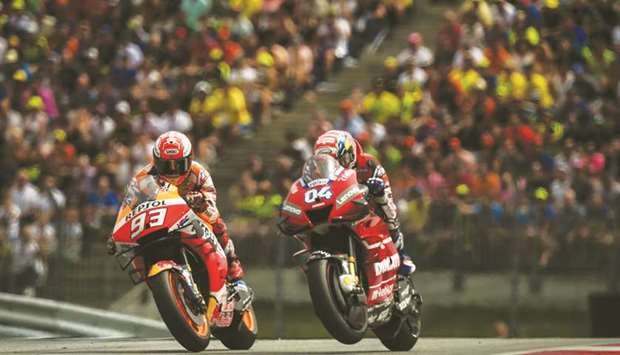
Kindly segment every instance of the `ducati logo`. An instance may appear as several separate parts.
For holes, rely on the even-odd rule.
[[[384,259],[379,262],[374,264],[375,273],[376,275],[380,275],[386,272],[391,271],[397,269],[400,265],[400,259],[398,254],[393,254],[393,255]]]

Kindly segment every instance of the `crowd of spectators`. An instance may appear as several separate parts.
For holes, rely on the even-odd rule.
[[[289,109],[297,96],[325,81],[330,73],[345,65],[354,65],[364,46],[379,33],[394,25],[399,17],[412,6],[412,0],[310,0],[8,0],[0,2],[0,189],[4,203],[0,210],[0,265],[11,274],[10,280],[0,280],[0,287],[30,293],[45,280],[49,259],[76,263],[104,233],[108,232],[123,189],[134,171],[149,161],[153,140],[163,131],[176,130],[188,134],[194,143],[196,160],[208,166],[214,164],[226,145],[251,136],[260,127],[268,124],[277,112]]]
[[[307,138],[288,135],[289,147],[278,159],[278,169],[267,179],[256,163],[245,173],[243,186],[246,199],[268,204],[272,195],[274,207],[299,171],[299,166],[311,153],[311,145],[320,132],[333,128],[350,131],[364,146],[366,151],[379,157],[392,179],[392,185],[400,210],[410,253],[425,266],[441,265],[459,268],[479,264],[489,267],[508,266],[515,250],[522,250],[527,267],[535,276],[543,269],[555,266],[596,269],[608,264],[611,253],[618,255],[618,216],[620,193],[620,3],[615,1],[499,0],[465,0],[457,10],[445,12],[434,44],[426,43],[420,33],[411,33],[405,48],[396,56],[385,58],[383,72],[373,79],[369,89],[359,88],[340,104],[340,115],[328,120],[320,110],[316,112]],[[540,283],[534,278],[532,289],[539,290]],[[514,236],[522,237],[520,244],[515,244]]]
[[[455,253],[463,263],[474,259],[490,265],[507,261],[505,242],[519,230],[533,271],[555,264],[580,267],[592,262],[593,251],[609,250],[617,240],[620,134],[618,104],[620,97],[620,3],[608,0],[464,0],[458,10],[445,12],[435,43],[426,43],[421,34],[412,32],[402,53],[385,59],[383,73],[372,80],[370,89],[358,88],[341,104],[338,118],[317,108],[306,138],[287,133],[288,148],[278,157],[276,167],[267,167],[255,156],[231,191],[240,212],[231,225],[237,235],[260,248],[271,248],[272,218],[319,134],[333,127],[350,131],[372,153],[378,156],[389,171],[407,234],[411,254],[428,265],[452,265]],[[251,135],[274,118],[277,111],[289,109],[300,93],[325,81],[329,73],[355,61],[365,44],[405,13],[413,1],[247,0],[8,0],[0,3],[0,194],[0,267],[11,272],[0,275],[0,288],[31,294],[45,280],[51,260],[75,265],[108,230],[119,203],[119,194],[135,169],[149,160],[153,138],[171,128],[188,134],[195,145],[195,160],[212,166],[227,144]],[[252,253],[266,259],[269,253]]]

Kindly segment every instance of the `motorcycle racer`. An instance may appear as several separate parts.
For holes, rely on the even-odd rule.
[[[209,172],[200,164],[192,160],[193,153],[191,142],[187,136],[177,131],[170,131],[162,134],[156,139],[153,149],[153,161],[138,171],[129,184],[138,184],[140,180],[148,176],[154,176],[161,185],[169,184],[177,187],[178,193],[201,219],[212,226],[214,232],[226,254],[228,265],[228,273],[227,277],[231,282],[243,278],[244,272],[238,257],[237,257],[232,239],[228,235],[227,227],[219,213],[216,204],[216,190]],[[206,246],[204,240],[199,239],[185,241],[190,245],[200,254],[206,266],[209,259],[208,255],[213,249]]]
[[[415,270],[415,266],[411,259],[404,251],[404,239],[400,227],[397,208],[392,195],[389,178],[385,170],[375,158],[369,154],[364,153],[361,144],[346,131],[336,130],[331,130],[322,134],[317,140],[314,146],[314,154],[327,154],[335,158],[345,168],[356,170],[358,180],[368,186],[370,194],[375,205],[375,211],[384,221],[387,225],[392,239],[399,252],[401,263],[398,274],[405,275],[411,274]]]

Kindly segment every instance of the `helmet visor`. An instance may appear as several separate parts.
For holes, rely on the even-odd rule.
[[[176,177],[184,175],[188,172],[191,164],[191,157],[186,157],[176,160],[172,160],[156,159],[155,164],[158,174],[171,177]]]
[[[342,166],[346,167],[347,168],[352,168],[355,158],[353,149],[348,149],[350,150],[345,151],[338,159]]]

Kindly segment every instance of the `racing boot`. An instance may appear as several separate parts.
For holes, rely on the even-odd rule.
[[[416,267],[411,258],[404,250],[404,238],[402,233],[399,228],[390,231],[390,235],[398,251],[400,259],[400,266],[398,271],[398,275],[407,276],[411,274],[415,271]]]
[[[235,252],[234,244],[228,234],[227,227],[221,217],[213,224],[213,231],[225,252],[228,265],[228,272],[227,277],[228,281],[232,282],[240,280],[244,275],[244,271],[240,261]]]

